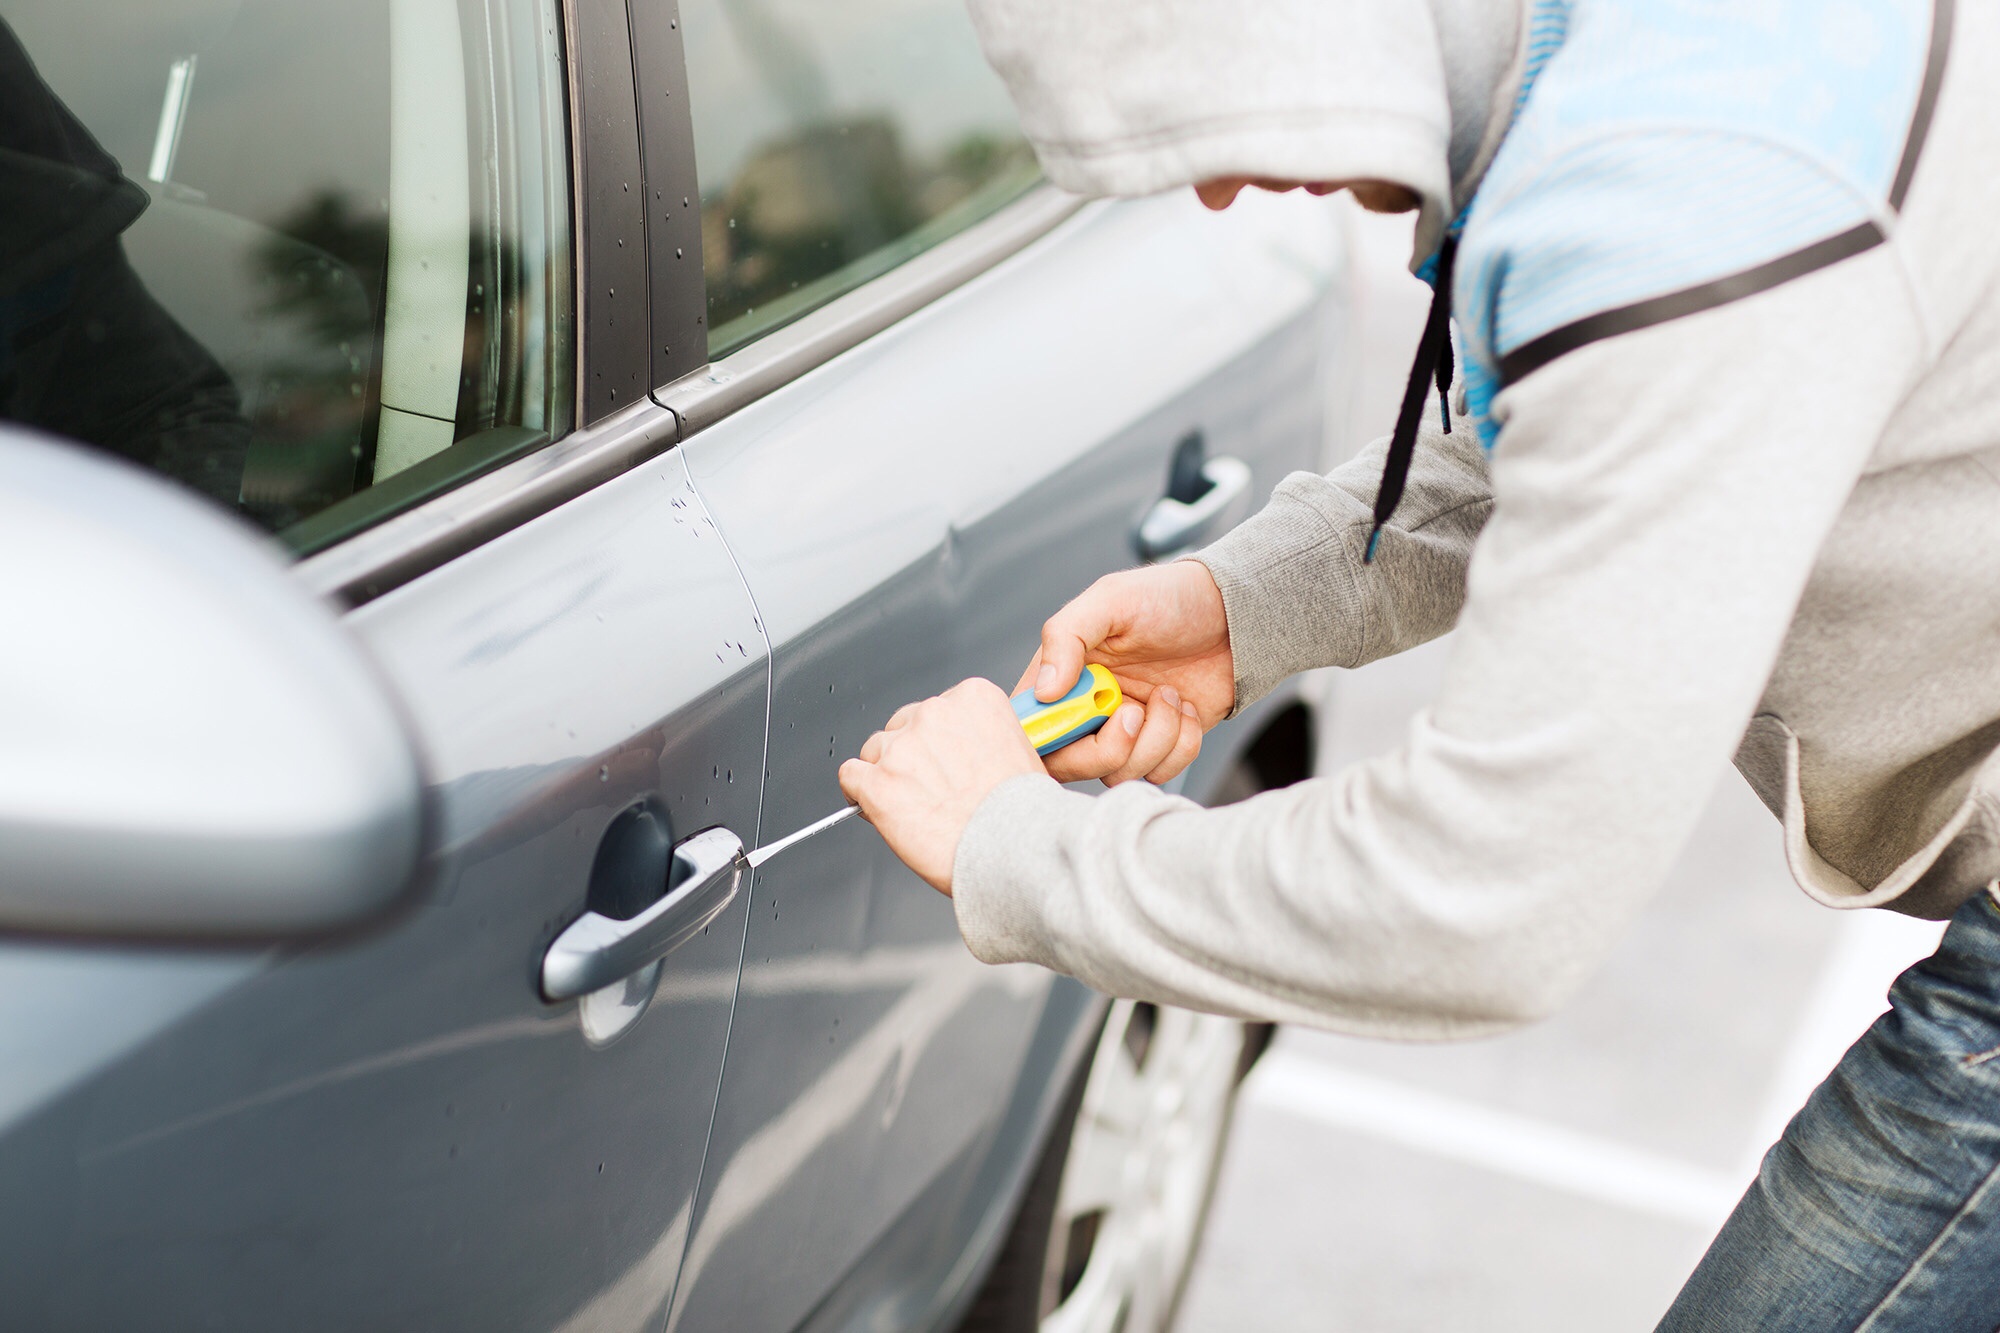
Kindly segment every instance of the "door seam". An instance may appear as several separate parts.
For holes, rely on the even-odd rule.
[[[750,927],[756,909],[755,894],[757,871],[751,868],[745,891],[745,922],[740,938],[737,968],[732,985],[729,1013],[725,1024],[723,1052],[694,1186],[689,1201],[687,1228],[661,1327],[662,1333],[673,1325],[686,1259],[692,1247],[723,1086],[726,1080]],[[682,446],[670,451],[681,468],[688,491],[714,531],[748,601],[765,661],[764,725],[758,772],[758,798],[749,846],[753,849],[763,843],[761,833],[766,803],[775,680],[775,662],[770,636],[758,601],[722,527],[717,523],[693,476]]]

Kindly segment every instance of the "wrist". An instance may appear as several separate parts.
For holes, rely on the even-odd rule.
[[[1235,658],[1228,612],[1228,600],[1214,572],[1199,555],[1189,555],[1173,563],[1183,583],[1179,595],[1185,617],[1201,627],[1200,637],[1206,641],[1201,651],[1213,663],[1220,678],[1211,682],[1212,687],[1196,699],[1204,728],[1235,714],[1238,694]]]
[[[1212,571],[1198,556],[1188,555],[1177,560],[1169,567],[1179,573],[1185,585],[1183,596],[1198,622],[1209,629],[1218,645],[1227,650],[1229,640],[1226,601]]]

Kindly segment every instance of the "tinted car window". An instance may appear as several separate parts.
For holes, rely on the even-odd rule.
[[[985,63],[960,0],[681,0],[702,208],[710,356],[719,356],[886,270],[1017,197],[1037,178],[1032,154],[1019,132],[1003,87]]]
[[[565,429],[573,400],[563,80],[554,0],[0,0],[0,415],[124,454],[237,509],[301,549],[312,549]]]

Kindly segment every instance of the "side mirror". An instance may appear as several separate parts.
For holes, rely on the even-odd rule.
[[[105,456],[0,423],[0,774],[0,930],[146,936],[270,939],[355,926],[395,902],[412,886],[424,849],[423,783],[410,737],[385,687],[331,610],[293,579],[275,548],[214,508],[157,477]]]

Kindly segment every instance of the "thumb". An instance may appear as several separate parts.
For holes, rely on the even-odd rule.
[[[1103,600],[1094,587],[1071,602],[1043,625],[1039,667],[1034,686],[1035,698],[1045,703],[1059,698],[1075,685],[1083,670],[1087,652],[1102,642],[1106,632],[1105,617],[1101,608]]]

